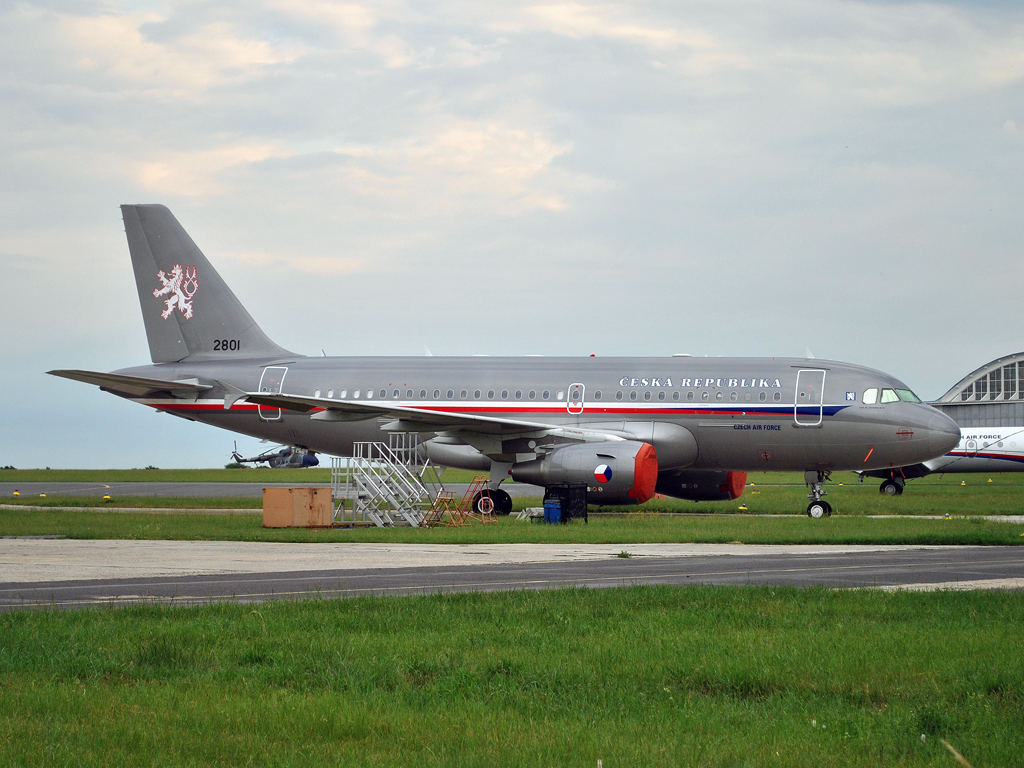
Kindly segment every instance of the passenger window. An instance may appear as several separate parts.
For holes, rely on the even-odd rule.
[[[321,393],[321,389],[315,389],[313,393],[314,398],[319,398]]]
[[[594,392],[594,399],[597,400],[601,400],[602,398],[602,391],[598,390]]]
[[[372,389],[367,391],[367,396],[366,394],[367,399],[373,399],[374,397],[374,389],[373,391]]]
[[[748,392],[745,393],[745,401],[750,402],[752,399],[752,393],[748,391]]]
[[[412,390],[407,390],[406,393],[406,399],[412,400],[414,394]]]
[[[548,400],[550,396],[550,392],[548,390],[544,390],[542,393],[542,399],[544,400]]]
[[[556,398],[559,402],[560,401],[562,400],[564,396],[564,392],[560,390],[556,394]]]
[[[765,402],[767,398],[767,393],[763,391],[759,393],[759,399],[761,402]]]
[[[634,401],[637,400],[638,395],[636,391],[631,391],[630,394],[630,399]]]
[[[694,399],[694,392],[692,391],[688,391],[686,397],[687,401],[693,401]]]
[[[528,399],[531,400],[535,400],[536,398],[536,391],[534,390],[530,390],[528,394]],[[598,391],[598,398],[596,399],[600,399],[600,394]]]
[[[327,393],[327,397],[332,400],[334,396],[334,391],[333,389],[329,389]]]
[[[870,388],[865,390],[863,394],[862,401],[865,404],[874,404],[877,402],[878,394],[878,388]]]
[[[487,398],[490,399],[494,399],[495,394],[494,390],[489,390],[487,393]]]
[[[898,402],[899,399],[895,391],[891,389],[886,388],[881,390],[880,402],[883,404],[895,402]]]
[[[425,389],[421,389],[419,395],[420,399],[426,399],[427,395],[427,391]]]
[[[719,390],[716,394],[716,400],[718,401],[722,401],[723,399],[724,393],[720,391]]]
[[[779,392],[775,392],[773,398],[775,402],[781,402],[781,393]]]
[[[339,398],[344,399],[347,397],[347,389],[342,389],[339,394]]]
[[[480,390],[475,390],[474,393],[474,399],[480,400],[479,399],[481,398],[481,394],[482,394]]]
[[[707,390],[703,390],[701,394],[701,399],[705,401],[709,400],[709,393]]]
[[[501,395],[501,399],[506,400],[508,399],[509,394],[508,390],[502,390]]]
[[[460,395],[461,399],[466,399],[468,396],[468,391],[464,389],[460,391]]]
[[[659,400],[665,401],[666,397],[666,393],[664,391],[660,391],[658,396]]]
[[[734,402],[738,401],[738,393],[733,391],[730,395],[730,400]]]
[[[353,397],[355,398],[359,398],[360,396],[360,391],[361,390],[358,389],[354,390]]]
[[[454,390],[450,389],[446,392],[448,400],[449,399],[453,399],[454,397]]]
[[[522,398],[522,394],[523,394],[521,390],[516,390],[514,395],[516,400],[521,400]]]
[[[394,390],[393,393],[393,398],[396,399],[400,399],[400,390]]]
[[[616,400],[622,401],[623,397],[623,392],[619,390],[616,394]]]
[[[440,398],[440,394],[441,394],[439,389],[435,389],[433,392],[433,397],[435,400]]]
[[[650,401],[652,396],[651,392],[649,391],[648,391],[644,393],[644,399],[648,401]]]
[[[673,394],[673,400],[678,401],[680,398],[680,393],[676,390]]]

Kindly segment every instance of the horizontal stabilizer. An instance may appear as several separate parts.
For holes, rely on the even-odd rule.
[[[106,390],[135,397],[142,397],[157,393],[170,393],[177,396],[197,396],[201,393],[213,389],[212,385],[200,384],[196,381],[172,381],[108,373],[77,370],[52,370],[48,374],[98,386]]]

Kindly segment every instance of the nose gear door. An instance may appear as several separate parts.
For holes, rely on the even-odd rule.
[[[567,409],[568,413],[576,415],[581,414],[584,409],[584,400],[585,388],[583,384],[579,383],[569,385],[567,401]]]
[[[822,370],[798,370],[794,408],[795,423],[800,426],[816,426],[822,423],[823,388],[826,371]]]
[[[270,366],[265,368],[261,377],[259,388],[259,393],[272,394],[281,394],[283,381],[288,369],[287,367],[280,367]],[[261,419],[267,421],[281,420],[282,409],[258,405],[258,412]]]

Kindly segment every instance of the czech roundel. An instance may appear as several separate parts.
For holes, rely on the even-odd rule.
[[[594,471],[596,482],[603,483],[609,482],[612,476],[612,471],[611,467],[605,464],[601,464]]]

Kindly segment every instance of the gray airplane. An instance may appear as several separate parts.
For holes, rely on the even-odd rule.
[[[919,400],[905,384],[882,372],[841,362],[777,358],[577,358],[309,357],[282,349],[265,335],[166,206],[124,205],[122,212],[153,364],[106,373],[77,370],[50,371],[55,375],[84,382],[167,413],[256,437],[337,456],[351,455],[354,441],[386,440],[387,432],[419,432],[426,454],[435,464],[490,472],[489,497],[499,513],[511,511],[511,498],[497,486],[508,477],[549,488],[584,487],[591,504],[641,504],[658,493],[691,500],[736,499],[743,491],[748,471],[803,471],[810,489],[807,513],[815,518],[832,512],[822,485],[832,471],[885,469],[928,461],[955,448],[961,435],[954,421]],[[865,402],[864,393],[883,389],[895,393],[889,402]]]

